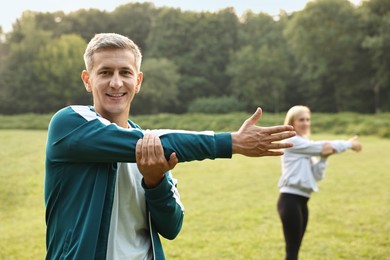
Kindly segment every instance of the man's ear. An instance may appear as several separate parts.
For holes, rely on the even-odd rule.
[[[137,85],[135,89],[135,93],[139,93],[139,91],[140,91],[143,79],[143,73],[141,72],[139,72],[137,78]]]
[[[92,90],[89,84],[89,75],[87,71],[85,70],[83,70],[81,74],[81,78],[84,84],[85,88],[87,91],[88,92],[92,92]]]

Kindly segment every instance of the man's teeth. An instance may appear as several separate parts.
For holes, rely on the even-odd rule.
[[[115,97],[119,97],[124,96],[124,93],[119,93],[121,94],[107,94],[110,96]]]

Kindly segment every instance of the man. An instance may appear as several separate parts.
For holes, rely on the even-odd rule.
[[[183,219],[183,210],[170,170],[179,162],[220,158],[230,158],[235,153],[256,157],[278,155],[283,153],[277,149],[292,147],[289,143],[278,143],[278,141],[296,135],[291,126],[260,127],[255,125],[261,116],[261,109],[257,109],[256,113],[246,121],[237,132],[229,133],[197,132],[172,130],[156,130],[144,131],[137,125],[128,119],[131,103],[135,95],[140,91],[143,75],[140,69],[142,56],[137,46],[129,38],[113,33],[98,34],[89,42],[84,55],[86,67],[81,76],[87,91],[92,93],[94,106],[70,106],[60,110],[53,117],[49,125],[46,155],[45,193],[47,236],[47,259],[165,259],[158,233],[171,240],[180,232]]]

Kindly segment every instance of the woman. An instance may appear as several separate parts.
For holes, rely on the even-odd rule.
[[[285,120],[285,125],[292,125],[295,129],[297,135],[286,140],[294,144],[292,148],[286,149],[282,158],[282,174],[278,183],[280,194],[277,204],[277,208],[282,222],[284,235],[286,246],[286,260],[298,259],[299,250],[306,228],[308,220],[308,208],[307,204],[312,192],[318,192],[317,182],[324,177],[324,171],[327,164],[326,160],[329,155],[343,152],[349,149],[359,152],[362,148],[357,135],[346,141],[342,140],[328,141],[313,141],[309,140],[310,134],[310,109],[305,106],[293,106],[287,113]]]

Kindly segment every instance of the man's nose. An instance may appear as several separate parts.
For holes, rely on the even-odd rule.
[[[123,84],[123,83],[119,74],[118,73],[114,73],[110,81],[110,87],[117,88],[121,87]]]

